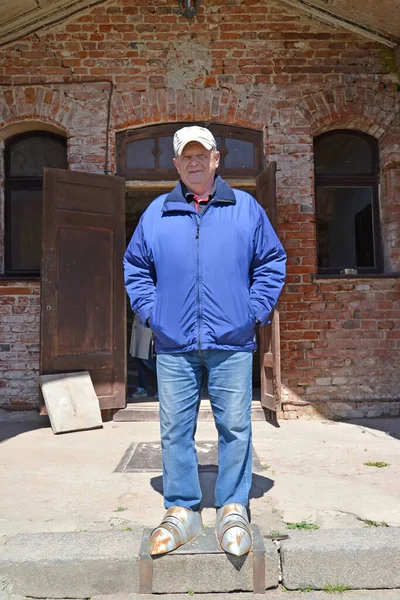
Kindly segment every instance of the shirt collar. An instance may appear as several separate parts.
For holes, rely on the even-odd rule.
[[[195,212],[195,210],[187,201],[183,192],[182,183],[181,181],[176,184],[174,189],[168,194],[167,194],[163,205],[162,212],[176,211]],[[213,203],[236,204],[236,198],[233,189],[217,174],[215,181],[216,189],[212,201]]]
[[[180,182],[182,189],[182,194],[185,198],[188,203],[192,202],[196,196],[194,193],[189,191],[186,186],[181,180]],[[217,187],[217,181],[216,176],[215,176],[212,188],[211,189],[207,202],[211,200],[215,195]]]

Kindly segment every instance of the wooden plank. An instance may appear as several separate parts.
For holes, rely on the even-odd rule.
[[[280,372],[279,313],[275,309],[271,316],[271,323],[260,328],[260,370],[261,392],[261,403],[263,408],[271,413],[276,413],[279,404],[280,394]],[[277,166],[275,162],[272,162],[261,172],[257,178],[257,200],[266,212],[273,227],[277,228],[276,174]]]
[[[264,367],[269,368],[273,368],[274,364],[273,360],[273,356],[272,352],[268,352],[264,354]]]
[[[152,581],[153,583],[153,559],[148,551],[149,542],[152,529],[146,529],[143,531],[139,555],[139,594],[152,594],[153,588]]]
[[[168,192],[173,189],[178,182],[178,180],[163,180],[157,181],[135,180],[126,180],[125,186],[126,191],[152,191],[159,192],[161,191]],[[224,179],[231,187],[238,188],[256,188],[256,178],[252,177],[242,178],[228,178],[230,177]]]
[[[274,393],[276,404],[276,410],[280,410],[281,406],[281,359],[280,336],[280,317],[278,308],[275,308],[272,326],[272,332],[271,347],[273,359],[273,381]]]
[[[265,545],[258,526],[252,524],[253,540],[253,546],[252,550],[253,560],[253,591],[257,594],[265,594],[266,571],[265,556]]]
[[[265,210],[270,221],[276,231],[277,226],[277,210],[276,187],[276,175],[277,167],[276,162],[272,162],[259,174],[256,181],[257,187],[257,200]]]

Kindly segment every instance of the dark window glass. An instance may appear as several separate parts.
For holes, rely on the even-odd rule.
[[[370,136],[356,132],[341,131],[324,134],[315,140],[314,151],[315,157],[316,209],[317,231],[318,267],[320,273],[350,274],[379,272],[382,268],[381,261],[378,195],[378,150],[377,141]]]
[[[372,152],[370,144],[364,139],[354,135],[345,134],[339,133],[320,138],[315,144],[315,168],[317,174],[368,174],[372,173]]]
[[[155,139],[144,139],[138,141],[132,142],[126,145],[126,166],[130,169],[153,169],[155,166],[155,157],[154,153],[155,143]]]
[[[174,180],[178,177],[173,162],[173,135],[179,128],[189,125],[185,123],[174,123],[121,132],[116,134],[117,150],[117,174],[133,180],[155,180],[159,179]],[[233,127],[225,125],[206,124],[216,139],[217,147],[221,154],[218,173],[226,177],[253,177],[259,174],[264,165],[262,132],[248,129]]]
[[[324,268],[339,269],[366,267],[375,268],[372,206],[372,188],[335,188],[319,187],[316,194],[317,206],[317,227],[319,266]]]
[[[255,164],[254,149],[254,144],[251,142],[228,138],[225,141],[225,147],[227,151],[225,158],[225,168],[235,168],[239,169],[248,168],[254,168]]]
[[[173,168],[173,160],[174,156],[173,145],[173,136],[168,136],[166,137],[160,137],[158,141],[159,141],[159,148],[160,152],[159,159],[159,165],[158,165],[160,169],[169,169]]]
[[[65,139],[46,132],[34,132],[27,134],[23,134],[10,139],[6,144],[5,151],[5,220],[6,224],[5,233],[5,256],[6,274],[13,275],[38,275],[40,270],[43,174],[43,167],[67,168],[67,148]]]
[[[10,222],[11,226],[10,235],[11,248],[10,257],[11,262],[10,266],[12,271],[39,271],[41,254],[41,216],[42,190],[37,190],[29,189],[23,190],[10,190]]]
[[[16,141],[10,149],[9,168],[9,176],[14,177],[42,177],[43,167],[67,168],[67,158],[65,148],[65,142],[54,138],[45,137],[38,135]]]

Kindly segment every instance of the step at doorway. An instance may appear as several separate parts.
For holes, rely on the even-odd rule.
[[[138,422],[143,421],[152,422],[150,421],[159,422],[159,407],[158,400],[149,394],[146,398],[128,399],[126,408],[118,410],[113,416],[113,420],[119,422]],[[263,421],[270,420],[270,417],[263,408],[260,401],[260,388],[253,388],[253,399],[251,413],[251,417],[252,421]],[[213,421],[213,415],[209,399],[206,392],[202,394],[198,420],[201,421]]]

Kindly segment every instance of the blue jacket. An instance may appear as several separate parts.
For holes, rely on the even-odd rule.
[[[164,194],[155,199],[142,216],[126,251],[124,261],[126,289],[133,308],[143,325],[149,320],[156,339],[156,351],[160,354],[212,349],[251,351],[255,348],[255,322],[266,323],[277,301],[284,283],[286,255],[263,209],[252,196],[243,191],[234,190],[221,178],[217,177],[215,194],[201,217],[187,201],[180,183],[168,194]]]

